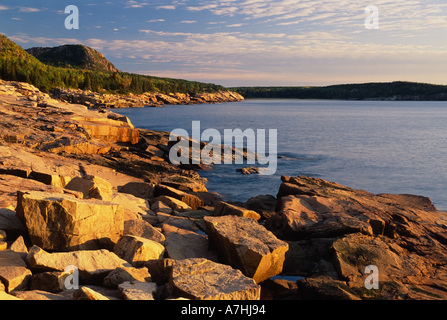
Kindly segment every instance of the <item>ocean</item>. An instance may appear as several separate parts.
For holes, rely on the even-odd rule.
[[[253,165],[217,165],[210,171],[199,172],[201,176],[208,179],[207,189],[221,194],[226,200],[245,202],[253,196],[269,194],[277,195],[282,175],[291,176],[305,175],[336,182],[355,189],[362,189],[372,193],[414,194],[429,197],[440,210],[447,210],[447,102],[422,102],[310,100],[286,100],[254,99],[236,103],[212,104],[155,108],[117,109],[112,111],[128,116],[136,127],[170,132],[175,129],[184,129],[191,134],[193,121],[200,121],[201,130],[216,129],[223,134],[225,129],[255,129],[277,129],[277,169],[275,175],[243,175],[235,169]]]

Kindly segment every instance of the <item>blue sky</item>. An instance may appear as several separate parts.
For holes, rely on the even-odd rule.
[[[121,1],[65,0],[39,1],[35,0],[2,0],[0,4],[0,31],[23,47],[54,46],[71,43],[82,43],[100,51],[122,71],[210,82],[228,86],[253,85],[322,85],[397,80],[447,84],[447,5],[444,0],[370,0],[366,1],[340,0],[311,1],[303,0],[167,0],[125,0]],[[67,30],[63,24],[68,15],[63,11],[67,5],[76,5],[80,12],[80,30]],[[375,5],[379,10],[379,29],[369,30],[365,28],[365,7]]]

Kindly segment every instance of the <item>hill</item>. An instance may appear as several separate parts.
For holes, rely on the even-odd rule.
[[[119,70],[99,52],[89,47],[80,44],[78,45],[66,45],[52,48],[46,47],[36,47],[28,49],[25,51],[32,55],[45,64],[57,67],[82,69],[91,70],[111,72],[118,72]]]
[[[96,92],[126,94],[130,93],[137,94],[141,94],[145,92],[176,93],[194,94],[201,93],[212,93],[227,89],[223,87],[213,84],[185,80],[147,76],[122,72],[117,72],[98,70],[97,66],[103,64],[97,56],[94,60],[95,63],[91,67],[95,70],[86,70],[72,65],[68,62],[59,62],[53,58],[52,65],[45,64],[27,52],[15,43],[0,33],[0,78],[9,81],[17,81],[30,83],[44,92],[48,92],[53,89],[60,88],[66,88],[88,90]]]
[[[335,85],[323,87],[242,87],[230,88],[248,99],[253,98],[277,98],[300,99],[328,99],[351,100],[406,100],[447,101],[447,86],[430,84],[398,81],[400,82],[382,83],[373,83],[355,84]]]

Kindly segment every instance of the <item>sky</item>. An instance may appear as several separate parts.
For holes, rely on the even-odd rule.
[[[443,0],[370,0],[366,1],[340,0],[311,1],[305,0],[129,0],[117,1],[71,0],[0,0],[0,32],[25,48],[40,46],[50,47],[66,44],[83,44],[100,51],[120,70],[135,73],[207,82],[228,86],[314,86],[349,83],[404,81],[447,84],[447,3]],[[64,8],[74,4],[79,10],[79,29],[66,29],[65,20],[71,18]],[[369,6],[376,6],[378,15],[373,15],[374,11],[364,11]],[[374,29],[364,22],[378,23]]]

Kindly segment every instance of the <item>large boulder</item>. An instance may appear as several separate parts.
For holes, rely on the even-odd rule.
[[[112,142],[128,142],[132,144],[138,143],[140,139],[139,131],[133,127],[133,125],[129,123],[105,118],[83,117],[75,117],[71,120],[77,121],[80,126],[92,137],[99,139],[103,141]]]
[[[196,196],[176,189],[168,186],[161,185],[157,185],[155,188],[154,193],[154,197],[165,196],[166,196],[177,199],[185,203],[194,210],[197,210],[199,207],[204,205],[204,202],[201,200]]]
[[[105,180],[99,177],[88,175],[83,177],[75,177],[67,184],[65,188],[69,190],[78,191],[83,193],[85,199],[96,199],[106,201],[112,201],[113,192],[111,184]]]
[[[447,275],[447,213],[438,211],[429,198],[413,195],[373,194],[365,191],[352,189],[333,182],[307,177],[282,177],[283,182],[278,193],[277,213],[267,221],[267,227],[281,237],[287,238],[290,244],[284,267],[286,273],[317,279],[319,281],[305,281],[305,286],[321,298],[334,297],[377,299],[447,299]],[[318,290],[317,286],[321,288],[340,288],[335,291]],[[340,281],[350,288],[349,294],[345,294],[345,286],[340,286]]]
[[[446,267],[441,265],[437,268],[433,268],[433,261],[424,257],[405,250],[389,241],[385,236],[371,237],[359,234],[352,234],[334,242],[333,247],[335,254],[334,265],[341,278],[347,279],[351,288],[355,288],[360,292],[365,286],[365,282],[371,271],[365,272],[367,267],[372,266],[376,268],[378,283],[378,290],[370,290],[371,297],[383,297],[387,292],[393,291],[393,299],[412,299],[416,300],[437,299],[447,299],[447,292]]]
[[[148,282],[132,281],[128,281],[123,283],[118,286],[121,296],[125,300],[131,300],[135,301],[142,300],[144,301],[155,300],[154,298],[157,294],[158,288],[156,283]]]
[[[139,237],[133,236],[123,236],[117,243],[115,246],[114,251],[117,255],[130,263],[135,266],[142,266],[146,262],[150,260],[156,260],[164,257],[165,247],[158,242],[151,240]]]
[[[168,257],[177,260],[181,260],[191,258],[205,258],[212,261],[217,261],[216,254],[212,251],[209,250],[209,244],[208,237],[185,229],[178,228],[173,232],[167,232],[165,245]]]
[[[245,276],[238,270],[231,268],[230,266],[217,263],[204,259],[185,259],[187,260],[174,261],[171,269],[170,278],[170,282],[176,295],[182,297],[195,300],[259,300],[261,288],[257,285],[253,279]]]
[[[131,267],[131,265],[126,261],[120,258],[115,254],[107,250],[95,250],[67,252],[63,252],[49,253],[42,249],[34,245],[30,250],[26,260],[29,267],[34,270],[41,271],[65,271],[67,267],[74,266],[78,268],[81,280],[94,282],[98,281],[102,282],[104,278],[108,273],[117,268]]]
[[[0,230],[3,230],[7,235],[10,240],[17,238],[21,235],[26,235],[27,231],[25,226],[16,215],[15,211],[7,209],[0,209]]]
[[[122,268],[120,267],[110,272],[104,280],[104,286],[115,288],[119,285],[125,282],[130,281],[135,281],[146,282],[151,280],[151,276],[147,269],[148,268],[144,268],[136,269],[138,268],[128,267]]]
[[[155,241],[159,243],[164,244],[165,240],[165,235],[159,231],[149,223],[143,220],[136,219],[132,220],[128,220],[124,222],[124,236],[135,236],[144,238]]]
[[[118,193],[113,195],[112,199],[112,203],[121,205],[123,207],[125,214],[125,220],[141,219],[148,214],[149,210],[149,204],[144,199],[138,198],[130,194]]]
[[[350,210],[360,210],[360,207],[356,208],[345,208],[346,202],[344,199],[335,199],[324,197],[303,195],[299,196],[289,195],[279,199],[278,203],[279,211],[278,215],[273,216],[268,222],[267,226],[289,238],[302,238],[315,237],[320,238],[329,237],[333,237],[345,234],[360,232],[372,235],[373,231],[372,226],[368,223],[368,219],[358,219],[354,216],[349,214]],[[353,206],[358,206],[354,202]]]
[[[65,281],[70,275],[70,273],[61,271],[54,271],[50,272],[44,272],[38,273],[32,276],[30,283],[30,290],[37,290],[55,293],[59,292],[65,289]]]
[[[57,195],[41,192],[30,192],[28,193],[19,193],[18,198],[17,216],[23,221],[28,229],[32,243],[46,250],[59,251],[92,250],[104,248],[111,249],[123,234],[124,224],[122,207],[108,202],[90,200],[76,199],[67,195]]]
[[[261,218],[260,214],[254,211],[241,207],[234,205],[221,201],[220,201],[215,204],[214,215],[218,216],[235,215],[235,216],[248,217],[258,220]]]
[[[258,283],[263,281],[282,272],[285,255],[289,248],[287,243],[278,239],[275,235],[251,218],[234,216],[224,216],[222,217],[205,217],[209,238],[211,242],[217,249],[222,259],[227,263],[235,268],[239,269],[247,276],[251,277]]]
[[[181,212],[187,211],[191,211],[192,210],[190,206],[183,202],[175,198],[174,198],[167,196],[160,196],[151,200],[152,203],[161,202],[167,206],[174,211]]]
[[[22,290],[26,288],[30,279],[32,275],[31,271],[28,269],[26,264],[22,259],[20,254],[10,250],[6,250],[4,251],[0,251],[0,283],[3,283],[5,287],[5,291],[8,293],[17,290]]]
[[[154,185],[149,183],[141,182],[130,182],[122,186],[118,186],[118,191],[122,193],[130,194],[136,197],[138,197],[144,199],[148,199],[153,198],[154,189]]]

